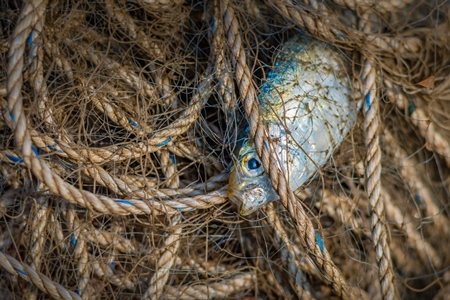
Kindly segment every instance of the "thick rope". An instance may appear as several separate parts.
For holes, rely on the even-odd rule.
[[[8,55],[7,75],[8,107],[11,123],[15,131],[15,139],[16,147],[21,155],[21,159],[39,180],[43,181],[52,192],[75,204],[104,213],[127,214],[149,214],[155,210],[161,213],[175,213],[181,210],[188,210],[193,209],[184,205],[180,206],[172,202],[164,203],[153,201],[149,203],[139,200],[114,200],[105,196],[97,195],[77,188],[67,183],[50,169],[46,163],[36,155],[36,151],[33,149],[30,133],[27,128],[27,122],[23,107],[23,101],[21,91],[23,83],[23,54],[30,30],[45,12],[46,2],[34,1],[37,3],[30,3],[24,8],[14,31],[11,46]],[[184,131],[192,122],[185,122],[182,118],[172,124],[170,129],[163,130],[165,135],[172,136],[178,135],[180,130]],[[209,88],[211,79],[206,79],[198,89],[202,90]],[[192,104],[184,113],[198,113],[198,107]],[[160,138],[155,139],[161,143],[165,141]],[[160,132],[155,134],[154,138],[158,136]],[[170,204],[176,207],[171,209]],[[204,200],[209,201],[207,196]],[[34,8],[38,8],[34,13]]]
[[[339,5],[345,6],[350,9],[359,11],[364,12],[370,11],[376,13],[393,13],[398,11],[402,9],[408,5],[414,2],[414,0],[377,0],[379,1],[371,0],[331,0],[335,3]]]
[[[231,295],[253,289],[256,276],[252,273],[245,273],[236,275],[229,279],[225,279],[218,282],[210,283],[206,285],[175,286],[166,286],[165,291],[165,299],[183,299],[187,300],[228,299]]]
[[[332,261],[327,250],[321,246],[323,244],[317,241],[313,225],[306,214],[301,203],[296,199],[289,187],[283,173],[278,167],[276,157],[271,153],[274,153],[272,143],[267,137],[268,135],[260,118],[258,101],[250,72],[246,62],[246,57],[239,32],[239,25],[229,1],[221,1],[221,7],[228,46],[231,51],[231,57],[235,68],[236,80],[245,112],[248,118],[251,135],[254,137],[256,150],[269,177],[283,204],[287,209],[295,224],[295,228],[301,239],[302,246],[322,273],[327,282],[331,284],[334,292],[343,299],[348,299],[352,297],[349,288],[339,270]]]
[[[416,171],[416,166],[420,165],[419,161],[411,156],[404,150],[386,129],[383,136],[386,143],[389,147],[387,147],[388,150],[398,162],[400,174],[403,180],[408,184],[409,188],[416,191],[416,193],[425,204],[425,214],[422,218],[433,220],[433,225],[436,229],[437,232],[442,232],[444,236],[450,236],[450,227],[444,214],[442,214],[441,210],[438,206],[435,201],[436,196],[432,194],[429,187],[426,186],[426,181],[421,178],[420,173]]]
[[[375,251],[375,258],[377,262],[382,298],[391,300],[400,298],[399,297],[395,282],[395,275],[392,264],[389,245],[388,236],[389,228],[386,224],[384,199],[381,196],[381,148],[379,142],[379,100],[377,92],[377,73],[372,61],[366,57],[362,72],[363,91],[362,95],[364,98],[363,104],[364,116],[364,132],[366,153],[365,160],[365,174],[366,190],[369,200],[370,223],[372,235],[372,241]],[[369,15],[365,14],[361,18],[359,26],[363,31],[367,33],[371,32],[371,24]]]
[[[414,107],[414,112],[413,110],[408,119],[410,122],[418,128],[421,135],[427,142],[427,147],[430,150],[435,151],[445,159],[446,164],[450,167],[450,144],[446,138],[438,131],[434,122],[430,121],[431,119],[428,113],[419,107]],[[408,107],[409,103],[407,98],[403,91],[400,89],[389,80],[385,80],[384,82],[387,88],[386,92],[389,98],[394,102],[395,102],[399,109],[403,111]]]
[[[23,279],[29,282],[45,293],[49,294],[52,298],[56,299],[65,300],[82,300],[75,292],[69,291],[59,284],[53,281],[44,275],[36,271],[28,265],[20,262],[8,255],[0,251],[0,266],[5,269],[8,273],[15,275],[19,275]]]
[[[416,53],[423,43],[418,37],[394,37],[382,35],[375,35],[363,32],[350,27],[345,26],[330,13],[325,10],[323,4],[318,10],[304,5],[296,5],[290,0],[266,0],[267,4],[272,7],[285,18],[304,30],[311,35],[325,41],[334,41],[344,48],[362,51],[365,56],[369,57],[373,57],[374,53],[382,52],[385,53],[387,49],[391,49],[393,53]]]
[[[168,236],[164,242],[164,251],[158,260],[157,263],[155,272],[151,278],[149,287],[145,293],[142,298],[145,299],[152,299],[156,300],[160,298],[162,294],[169,277],[171,269],[177,257],[177,253],[180,245],[180,237],[182,233],[182,226],[177,226],[181,219],[181,215],[179,214],[172,219],[171,225],[176,227],[173,233]]]
[[[308,265],[306,264],[301,265],[301,258],[298,254],[299,251],[295,251],[295,245],[290,241],[286,232],[283,227],[283,226],[274,209],[273,203],[269,203],[265,208],[267,215],[265,219],[274,230],[274,240],[275,246],[281,251],[281,260],[285,269],[289,272],[293,279],[296,293],[298,298],[306,300],[313,299],[309,289],[310,289],[308,281],[305,274],[301,271]],[[311,269],[306,270],[310,275],[315,272]]]
[[[375,255],[379,270],[379,277],[383,299],[399,299],[395,285],[395,276],[391,262],[390,251],[388,243],[388,230],[385,219],[385,209],[383,200],[380,196],[381,190],[381,183],[380,179],[381,173],[381,151],[379,143],[379,125],[378,100],[376,88],[376,71],[371,62],[367,61],[363,71],[364,93],[365,97],[364,106],[364,125],[366,152],[365,166],[366,190],[369,198],[370,218],[373,245],[375,250]]]

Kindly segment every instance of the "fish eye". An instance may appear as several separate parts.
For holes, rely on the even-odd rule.
[[[261,165],[261,164],[257,159],[253,158],[252,158],[248,160],[247,164],[247,168],[250,170],[257,170]]]
[[[242,159],[241,163],[242,169],[245,174],[246,175],[250,177],[256,177],[260,175],[264,172],[264,170],[259,159],[257,158],[255,153],[249,153]]]

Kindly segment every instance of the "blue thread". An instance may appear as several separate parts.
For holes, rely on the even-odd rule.
[[[33,35],[32,37],[33,31],[31,31],[27,40],[28,45],[32,45],[33,39]]]
[[[118,199],[114,201],[116,202],[116,203],[129,205],[133,205],[134,204],[126,200],[120,199]]]
[[[130,119],[128,119],[129,125],[130,123],[133,127],[137,127],[137,123]]]
[[[169,143],[172,139],[172,137],[169,137],[168,139],[162,142],[157,144],[156,146],[161,147],[159,146],[163,146]]]
[[[81,296],[81,294],[79,290],[80,289],[75,289],[75,293],[79,296]]]
[[[36,156],[39,156],[38,150],[33,146],[32,147],[31,146],[32,150]]]
[[[216,30],[216,28],[215,20],[213,17],[211,20],[211,30],[214,34]]]
[[[187,207],[183,206],[181,207],[173,207],[177,210],[180,211],[185,209]]]
[[[12,122],[14,123],[15,121],[14,115],[11,111],[10,113],[10,117]]]
[[[342,33],[338,33],[337,35],[342,38],[346,38]]]
[[[15,270],[19,273],[26,277],[27,277],[27,275],[24,271],[14,267]]]
[[[15,163],[23,163],[23,160],[21,158],[14,156],[6,154],[6,157],[10,160]]]
[[[324,250],[324,247],[323,242],[321,238],[318,234],[319,233],[315,232],[316,242],[320,249],[323,254]]]
[[[224,172],[226,173],[224,174],[229,174],[231,172],[231,168],[233,167],[229,167],[227,168],[226,168]]]
[[[423,204],[424,203],[422,198],[419,194],[415,194],[415,198],[419,203]]]
[[[413,103],[409,102],[407,110],[408,116],[409,117],[413,114],[416,109],[416,108]]]
[[[175,156],[172,154],[170,154],[169,157],[173,165],[174,164],[176,163]]]
[[[267,145],[266,141],[264,141],[264,145],[266,149],[268,149],[268,145]]]
[[[77,243],[77,241],[75,235],[73,233],[70,235],[70,239],[72,247],[75,247]]]
[[[111,270],[114,270],[115,265],[114,261],[112,261],[109,266]]]
[[[365,102],[367,109],[370,109],[371,105],[370,101],[371,101],[370,97],[370,93],[367,93],[365,97]]]
[[[53,151],[57,151],[58,150],[54,147],[50,145],[47,145],[48,148]]]

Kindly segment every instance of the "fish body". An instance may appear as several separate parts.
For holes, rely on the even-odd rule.
[[[340,145],[356,119],[357,105],[352,101],[351,84],[348,64],[340,52],[332,46],[305,36],[297,36],[284,44],[275,60],[274,67],[268,74],[266,81],[262,84],[258,98],[261,109],[261,117],[268,129],[269,139],[274,142],[279,166],[287,177],[290,188],[294,190],[301,186],[316,173],[318,169],[327,162],[336,147]],[[247,128],[237,155],[237,161],[231,169],[228,192],[228,197],[239,205],[241,214],[246,215],[279,198],[273,189],[269,177],[265,173],[261,162],[256,153],[254,142]]]

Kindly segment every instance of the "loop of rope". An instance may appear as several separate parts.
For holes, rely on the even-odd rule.
[[[15,131],[15,139],[16,147],[21,155],[21,159],[37,178],[45,183],[53,193],[61,196],[70,202],[86,208],[104,213],[127,214],[149,214],[153,211],[160,213],[174,213],[180,211],[193,209],[187,205],[193,204],[204,208],[206,203],[210,203],[211,198],[205,195],[179,201],[183,204],[181,208],[176,201],[161,202],[153,201],[149,203],[133,199],[129,200],[123,199],[114,200],[106,196],[96,195],[84,190],[80,190],[69,184],[51,170],[46,162],[38,157],[32,145],[32,140],[27,125],[26,118],[23,108],[23,102],[21,91],[23,80],[22,74],[23,66],[23,55],[26,43],[29,35],[28,30],[41,18],[45,11],[46,2],[35,1],[26,5],[16,26],[8,56],[9,57],[7,69],[8,79],[7,83],[8,99],[8,109],[11,116],[12,125]],[[191,121],[180,118],[164,131],[162,140],[160,131],[153,136],[153,143],[164,141],[165,136],[172,136],[180,134],[180,130],[184,131],[190,125]],[[211,91],[211,80],[208,76],[199,87],[199,91],[205,92],[200,94],[196,105],[192,105],[183,113],[188,116],[198,115],[200,103]],[[223,201],[220,193],[212,197],[212,202]],[[196,199],[204,204],[196,203]],[[35,7],[40,9],[35,11]]]

